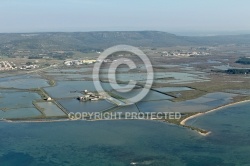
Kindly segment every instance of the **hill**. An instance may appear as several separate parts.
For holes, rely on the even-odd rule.
[[[24,33],[0,34],[0,50],[2,54],[7,54],[16,50],[31,50],[35,53],[37,52],[61,50],[70,51],[75,51],[88,52],[102,50],[111,46],[119,44],[126,44],[135,46],[150,47],[158,47],[181,46],[203,46],[227,44],[250,44],[250,35],[217,36],[207,37],[195,37],[179,36],[171,34],[165,32],[153,31],[116,31],[114,32],[79,32],[65,33],[61,32],[55,33]]]

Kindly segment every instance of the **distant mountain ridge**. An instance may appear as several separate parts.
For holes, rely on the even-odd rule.
[[[180,46],[209,45],[232,44],[250,44],[250,35],[242,35],[220,36],[193,37],[187,36],[179,36],[172,34],[164,32],[156,31],[105,31],[101,32],[59,32],[37,33],[4,33],[0,34],[0,49],[7,49],[8,47],[18,49],[36,49],[59,50],[76,50],[81,51],[95,49],[104,49],[114,45],[121,44],[126,44],[135,46],[150,47],[159,47]]]

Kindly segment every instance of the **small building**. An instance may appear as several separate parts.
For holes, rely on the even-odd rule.
[[[82,60],[82,63],[85,64],[91,64],[96,62],[96,60]]]
[[[90,95],[94,95],[95,94],[91,92],[87,92],[86,94],[92,96]]]
[[[101,94],[96,94],[92,92],[88,92],[87,90],[84,90],[85,95],[81,96],[80,95],[77,99],[80,101],[96,101],[97,100],[104,99],[104,96],[100,95]]]

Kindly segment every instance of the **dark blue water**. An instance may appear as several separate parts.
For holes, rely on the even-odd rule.
[[[211,135],[204,137],[195,132],[185,128],[154,121],[139,121],[135,120],[125,121],[107,121],[87,122],[83,121],[48,123],[0,123],[0,166],[18,166],[22,165],[29,166],[52,166],[85,165],[89,166],[106,165],[130,165],[134,163],[138,165],[183,166],[219,166],[250,165],[250,123],[249,121],[250,113],[249,109],[250,103],[235,106],[197,118],[188,122],[191,124],[212,131]]]

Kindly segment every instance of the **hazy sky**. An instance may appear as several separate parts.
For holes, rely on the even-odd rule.
[[[159,30],[171,32],[184,31],[182,32],[191,31],[250,31],[250,0],[162,0],[0,0],[0,32],[30,32],[53,31],[89,31],[112,30]]]

